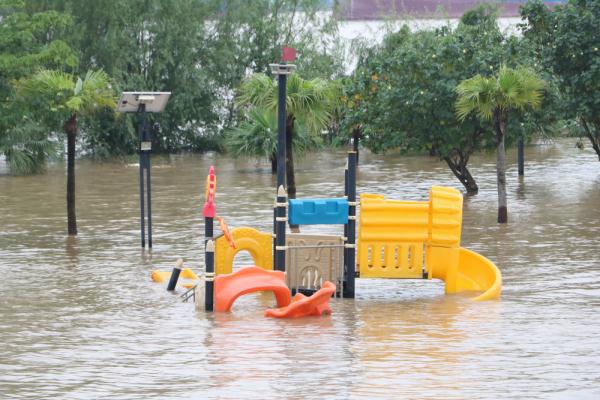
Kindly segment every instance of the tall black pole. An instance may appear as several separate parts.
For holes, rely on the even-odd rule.
[[[344,195],[348,200],[348,162],[346,162],[346,164],[344,172]],[[343,255],[343,262],[344,272],[346,275],[348,269],[347,264],[348,266],[348,261],[347,257],[348,253],[348,249],[344,248]],[[348,223],[347,223],[345,224],[344,225],[344,244],[348,243]],[[344,277],[344,281],[346,280]]]
[[[272,250],[273,262],[273,266],[277,265],[276,245],[277,241],[277,233],[278,229],[277,222],[278,211],[277,204],[277,198],[276,196],[276,201],[273,210],[273,241]]]
[[[213,311],[214,307],[214,252],[215,254],[214,241],[210,240],[206,243],[205,250],[205,265],[206,273],[205,288],[205,311]]]
[[[279,80],[278,87],[278,137],[277,160],[277,190],[281,185],[286,189],[285,176],[286,146],[286,87],[287,75],[285,74],[278,75]]]
[[[139,176],[140,198],[140,218],[141,240],[141,247],[144,248],[145,246],[145,230],[144,221],[145,217],[144,206],[144,178],[145,156],[144,152],[141,147],[141,144],[143,140],[146,122],[145,104],[139,104],[138,112],[140,115],[138,130],[140,147],[139,150]]]
[[[347,262],[346,269],[346,281],[344,297],[350,298],[354,298],[355,294],[355,272],[356,268],[355,261],[356,239],[355,235],[356,221],[356,153],[352,151],[348,153],[348,199],[349,207],[348,228],[347,235],[348,239],[346,245],[346,258]]]
[[[152,248],[152,220],[151,185],[151,176],[150,153],[149,149],[146,153],[146,163],[147,185],[147,210],[148,216],[147,214],[148,224],[148,244],[149,248]]]
[[[213,217],[205,217],[205,311],[213,311],[214,285],[214,254],[215,250],[213,236]]]
[[[277,160],[277,192],[275,212],[275,242],[275,261],[274,270],[285,271],[285,255],[286,217],[287,196],[285,180],[286,163],[286,87],[287,75],[281,72],[278,76],[278,137]]]
[[[518,175],[520,176],[524,176],[524,141],[522,136],[520,136],[518,140]]]

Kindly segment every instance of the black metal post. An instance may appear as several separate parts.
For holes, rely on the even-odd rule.
[[[183,261],[182,259],[178,259],[176,264],[173,269],[172,272],[170,279],[167,286],[167,291],[173,291],[175,288],[183,266]]]
[[[138,113],[140,113],[140,118],[138,129],[139,143],[139,175],[140,197],[140,218],[141,240],[141,247],[144,248],[145,246],[145,227],[144,196],[144,177],[145,157],[145,153],[141,150],[141,145],[144,135],[146,120],[145,104],[140,104],[138,109]]]
[[[207,241],[205,248],[205,311],[213,311],[214,305],[214,256],[215,250],[214,246],[214,242],[211,238],[211,240]]]
[[[285,271],[285,257],[286,213],[287,197],[285,177],[286,149],[286,91],[287,75],[281,72],[278,76],[278,137],[277,160],[277,192],[275,212],[275,259],[274,270]]]
[[[214,217],[205,217],[205,311],[213,311],[214,281],[214,253],[215,251],[213,237],[213,233]]]
[[[277,198],[277,212],[276,221],[277,231],[275,251],[275,263],[274,270],[285,271],[286,268],[285,263],[286,252],[285,248],[286,236],[286,225],[287,219],[286,215],[287,195],[283,186],[279,186]]]
[[[152,248],[152,220],[151,185],[151,174],[150,155],[150,151],[146,151],[146,158],[147,190],[147,210],[148,216],[147,214],[148,224],[148,244],[149,248]]]
[[[518,140],[518,175],[520,176],[524,176],[524,141],[522,136],[520,136]]]
[[[276,241],[278,227],[277,224],[277,213],[278,215],[277,206],[275,203],[273,211],[273,242],[272,251],[273,261],[273,265],[274,267],[277,263],[276,252]]]
[[[344,174],[344,195],[348,200],[348,162],[346,162],[346,164]],[[348,263],[347,256],[348,252],[345,248],[343,252],[344,261],[343,266],[344,264],[344,271],[347,271],[347,267]],[[344,224],[344,243],[347,243],[348,237],[348,223]]]
[[[347,235],[348,239],[346,246],[347,255],[346,256],[347,263],[346,276],[346,281],[344,297],[350,298],[354,298],[355,294],[355,275],[356,271],[355,258],[356,239],[355,235],[356,221],[356,153],[352,151],[348,153],[348,198],[349,206],[348,229]]]
[[[287,75],[283,74],[279,74],[278,95],[278,137],[277,160],[277,191],[281,185],[284,189],[286,188],[285,175],[286,149],[286,87]]]

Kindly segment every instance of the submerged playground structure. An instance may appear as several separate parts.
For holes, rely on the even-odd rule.
[[[257,291],[272,291],[280,308],[266,311],[265,316],[284,318],[329,313],[328,299],[334,295],[345,298],[355,298],[355,278],[420,279],[440,279],[444,281],[446,294],[467,291],[481,292],[473,300],[491,300],[500,296],[502,282],[500,270],[489,259],[460,246],[463,198],[457,189],[435,186],[431,188],[428,201],[405,201],[386,199],[383,195],[363,193],[357,203],[356,184],[356,152],[348,152],[345,174],[345,196],[341,198],[303,199],[288,199],[285,187],[285,99],[286,76],[294,69],[293,64],[271,64],[272,70],[279,78],[277,177],[277,192],[274,207],[273,232],[261,232],[251,227],[240,227],[229,230],[223,219],[217,216],[215,203],[217,182],[213,166],[207,177],[203,213],[205,220],[205,271],[199,278],[188,269],[183,270],[187,278],[197,278],[192,289],[198,307],[210,311],[229,311],[238,296]],[[294,225],[336,224],[344,226],[344,236],[286,233],[287,223]],[[169,280],[168,289],[173,291],[180,275],[181,263],[170,274],[155,271],[152,278],[157,281]],[[247,250],[255,265],[233,272],[233,263],[236,253]],[[214,237],[214,218],[219,222],[222,234]],[[358,220],[358,238],[356,234]]]

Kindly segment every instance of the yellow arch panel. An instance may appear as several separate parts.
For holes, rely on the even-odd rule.
[[[233,262],[237,253],[241,251],[247,251],[253,259],[255,265],[266,270],[273,270],[272,247],[272,235],[269,233],[265,233],[249,227],[240,227],[230,230],[236,244],[236,249],[231,248],[225,237],[221,236],[217,237],[215,241],[215,271],[217,275],[231,273],[233,269]]]

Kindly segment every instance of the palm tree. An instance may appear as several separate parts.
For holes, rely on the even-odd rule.
[[[289,198],[296,198],[296,189],[293,156],[293,144],[297,143],[294,139],[298,134],[298,126],[303,126],[312,136],[318,136],[322,129],[326,128],[339,96],[337,96],[339,88],[337,84],[318,78],[310,80],[305,80],[295,73],[288,77],[287,83],[286,112],[286,178]],[[275,114],[277,109],[278,95],[278,86],[271,78],[264,74],[254,74],[243,82],[239,90],[238,101],[239,105],[248,105],[260,108]]]
[[[227,132],[225,145],[228,151],[235,157],[243,156],[258,157],[264,157],[269,159],[271,164],[271,172],[275,175],[277,166],[277,118],[275,112],[257,108],[252,108],[248,113],[247,120],[238,126],[232,129]],[[298,125],[294,138],[293,149],[296,155],[300,154],[309,149],[316,147],[320,144],[316,137],[312,136],[302,125]]]
[[[505,147],[504,143],[510,114],[512,110],[522,111],[529,107],[538,108],[542,100],[545,83],[534,72],[522,67],[514,69],[502,67],[497,75],[492,77],[485,77],[477,75],[460,83],[456,89],[458,96],[456,104],[456,115],[463,122],[472,112],[481,120],[487,121],[492,120],[496,135],[497,157],[498,223],[506,223],[508,219],[507,214],[506,182],[505,173],[506,166],[505,157]]]
[[[4,154],[11,173],[16,174],[30,174],[42,172],[45,166],[45,161],[50,157],[54,156],[55,152],[55,148],[54,144],[48,137],[47,130],[40,124],[28,118],[19,125],[10,128],[3,132],[0,132],[0,154]]]
[[[18,89],[21,95],[47,104],[52,114],[57,114],[63,123],[63,128],[67,136],[67,201],[68,235],[77,235],[77,228],[75,208],[75,148],[78,116],[92,113],[107,107],[112,108],[116,106],[114,95],[108,76],[104,71],[88,71],[83,79],[60,71],[42,70],[31,77],[18,82]]]

